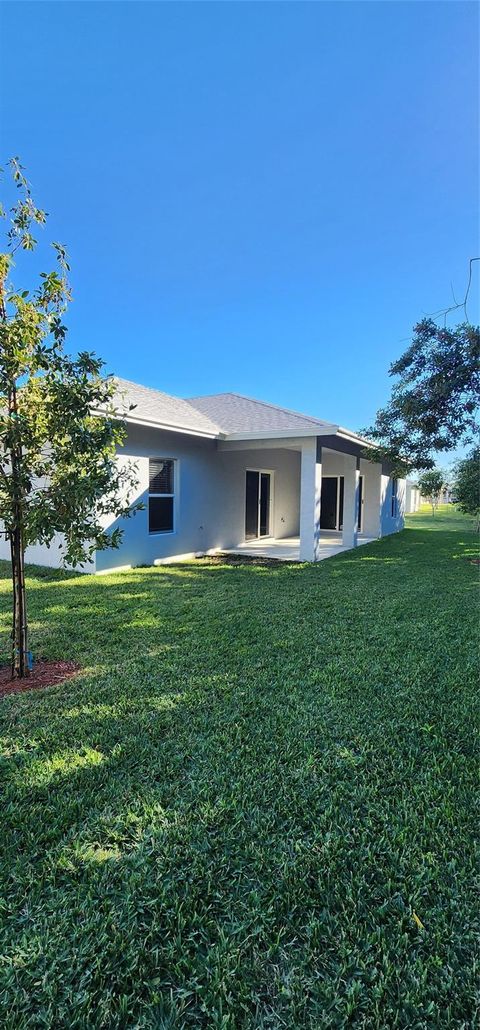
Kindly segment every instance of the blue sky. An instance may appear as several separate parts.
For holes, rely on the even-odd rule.
[[[94,349],[106,359],[109,371],[184,396],[232,389],[357,428],[367,425],[389,394],[388,364],[404,350],[414,321],[451,302],[451,283],[459,294],[466,284],[468,259],[478,252],[477,205],[477,7],[464,2],[306,3],[9,3],[2,5],[1,158],[19,154],[33,183],[35,198],[51,215],[45,237],[65,241],[71,254],[74,301],[68,314],[70,349]],[[17,271],[25,286],[37,258]],[[473,289],[470,317],[476,317],[477,287]]]

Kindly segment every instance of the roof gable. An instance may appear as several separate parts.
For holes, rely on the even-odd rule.
[[[359,436],[334,424],[278,406],[231,392],[183,399],[143,385],[115,376],[113,380],[116,386],[114,404],[127,421],[157,428],[210,438],[226,439],[245,439],[274,437],[327,435],[340,436],[364,445],[369,443]]]
[[[237,393],[221,393],[218,394],[189,398],[188,403],[198,411],[216,423],[225,434],[258,432],[260,433],[311,430],[313,436],[316,428],[330,428],[334,431],[336,427],[330,423],[278,406],[241,395]]]
[[[221,430],[207,415],[202,413],[185,400],[152,388],[143,386],[115,376],[114,380],[117,388],[114,398],[114,403],[125,415],[130,421],[137,421],[188,432],[196,434],[217,437]],[[133,411],[129,411],[130,405],[134,405]]]

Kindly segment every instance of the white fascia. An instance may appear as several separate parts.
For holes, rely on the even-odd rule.
[[[98,416],[112,418],[117,421],[171,432],[176,432],[202,438],[211,439],[223,439],[225,435],[218,430],[209,432],[204,430],[200,430],[193,427],[179,424],[164,423],[155,419],[140,418],[125,412],[116,409],[113,415],[102,408],[92,408],[91,413]]]
[[[363,445],[364,446],[370,447],[374,446],[372,442],[361,436],[341,427],[337,427],[336,435],[348,441]]]
[[[160,422],[156,420],[141,419],[130,416],[118,416],[119,420],[127,423],[170,432],[175,432],[183,434],[208,439],[214,439],[223,438],[222,434],[218,433],[194,429],[195,428],[179,425],[174,425]]]
[[[227,442],[234,441],[265,440],[304,438],[336,434],[340,427],[333,425],[326,427],[316,426],[312,424],[312,428],[297,430],[292,429],[273,431],[272,430],[262,431],[229,433],[219,437]]]

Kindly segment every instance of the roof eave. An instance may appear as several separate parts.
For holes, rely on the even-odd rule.
[[[344,428],[334,424],[320,425],[301,429],[269,430],[228,433],[220,430],[203,430],[186,425],[169,423],[143,417],[137,417],[127,412],[121,413],[117,412],[117,417],[129,424],[170,432],[175,432],[205,439],[228,441],[280,440],[296,438],[306,438],[326,436],[335,436],[358,445],[369,447],[373,444],[366,439]],[[97,413],[104,415],[106,411],[98,410]]]
[[[337,429],[336,435],[342,438],[356,443],[366,447],[370,447],[374,446],[371,441],[353,432],[343,428],[339,426]]]
[[[337,426],[332,425],[324,427],[320,426],[306,429],[299,429],[271,430],[244,432],[226,433],[222,438],[226,441],[241,441],[270,439],[303,438],[315,437],[321,435],[331,435],[337,432]]]
[[[126,423],[169,432],[176,432],[206,439],[216,439],[223,438],[223,434],[218,432],[195,429],[195,428],[178,424],[179,425],[143,418],[137,418],[131,415],[125,414],[120,416]]]
[[[303,429],[270,430],[262,431],[227,433],[219,437],[227,442],[233,441],[276,440],[332,436],[337,436],[345,441],[365,447],[372,446],[371,442],[359,435],[335,424],[322,426],[318,425]]]

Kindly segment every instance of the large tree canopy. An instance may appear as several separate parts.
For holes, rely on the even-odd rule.
[[[390,376],[397,377],[389,404],[378,412],[373,426],[364,433],[374,443],[369,455],[373,460],[388,460],[399,473],[414,468],[418,470],[433,468],[436,453],[448,451],[471,440],[478,431],[477,415],[480,396],[480,329],[466,322],[453,328],[440,327],[431,319],[426,319],[415,325],[412,343],[405,352],[390,368]]]

